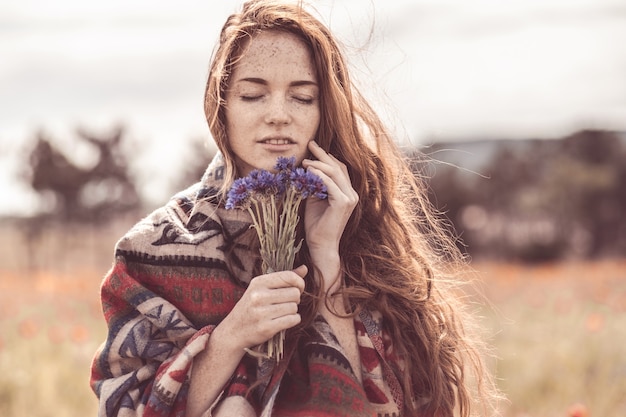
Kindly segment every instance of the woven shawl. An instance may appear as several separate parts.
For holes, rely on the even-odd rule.
[[[90,383],[99,400],[99,416],[184,416],[194,357],[206,347],[212,331],[240,299],[252,275],[255,258],[242,237],[250,228],[250,218],[245,210],[225,210],[220,202],[219,190],[224,178],[223,160],[218,153],[199,183],[172,198],[167,205],[155,211],[132,228],[116,245],[114,263],[101,284],[101,302],[108,329],[107,339],[94,355]],[[295,337],[288,336],[285,359],[275,366],[246,355],[223,390],[221,396],[239,395],[247,398],[260,416],[400,416],[404,401],[398,377],[401,367],[395,359],[380,316],[376,311],[363,311],[355,319],[363,378],[360,384],[330,326],[319,314],[313,324]],[[253,384],[260,375],[269,375],[262,384]]]

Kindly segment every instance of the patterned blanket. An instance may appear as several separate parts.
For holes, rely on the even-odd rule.
[[[184,416],[192,364],[195,356],[205,348],[213,330],[239,300],[252,276],[255,258],[241,237],[249,230],[250,218],[243,210],[226,210],[220,206],[218,192],[225,172],[219,154],[210,165],[201,182],[176,196],[166,205],[139,222],[116,244],[114,264],[103,281],[101,289],[102,307],[109,331],[107,339],[96,353],[92,364],[91,385],[99,400],[99,416]],[[288,337],[285,359],[275,366],[248,356],[244,357],[221,396],[245,395],[261,416],[400,416],[404,401],[398,378],[401,366],[394,360],[381,318],[377,312],[363,311],[355,320],[361,359],[362,384],[358,380],[328,323],[320,315],[306,331]],[[253,384],[260,375],[269,375],[265,384]]]

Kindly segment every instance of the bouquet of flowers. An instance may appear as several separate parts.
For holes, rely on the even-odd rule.
[[[279,157],[275,166],[276,173],[263,170],[253,170],[248,176],[235,180],[227,196],[226,209],[247,209],[252,216],[252,226],[256,231],[259,239],[263,273],[289,270],[293,268],[295,257],[301,246],[302,241],[296,243],[296,228],[299,221],[298,211],[301,201],[311,196],[321,199],[327,198],[327,188],[318,176],[299,167],[295,168],[295,157],[288,158]],[[260,352],[248,352],[260,357],[271,358],[278,361],[282,358],[284,347],[285,332],[281,331],[260,348]]]

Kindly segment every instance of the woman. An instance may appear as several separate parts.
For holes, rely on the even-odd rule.
[[[100,416],[310,415],[315,416],[452,416],[456,408],[463,417],[475,412],[472,390],[466,376],[473,373],[478,384],[478,400],[489,405],[489,379],[480,362],[480,355],[462,328],[467,319],[441,277],[460,260],[453,241],[444,234],[424,197],[424,189],[414,178],[377,115],[351,84],[343,57],[329,30],[300,6],[259,0],[249,2],[225,23],[211,64],[205,97],[205,114],[220,152],[210,165],[200,183],[181,193],[134,227],[117,245],[115,263],[102,284],[102,303],[110,334],[94,359],[91,384],[100,400]],[[257,245],[250,231],[250,217],[241,210],[224,210],[224,195],[234,180],[258,168],[271,170],[279,156],[295,156],[298,164],[321,178],[328,189],[328,200],[306,199],[300,233],[304,240],[294,271],[259,274]],[[285,356],[280,362],[258,360],[245,352],[287,329]]]

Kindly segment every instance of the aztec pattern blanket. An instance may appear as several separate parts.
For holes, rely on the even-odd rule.
[[[166,205],[139,222],[116,244],[114,264],[103,280],[101,288],[102,307],[109,331],[107,339],[93,358],[90,384],[99,399],[99,416],[137,417],[184,416],[189,383],[194,357],[206,347],[212,331],[229,312],[240,298],[252,276],[254,258],[241,238],[250,227],[250,218],[244,210],[225,210],[220,204],[218,193],[225,172],[219,154],[209,166],[201,182],[176,196]],[[245,395],[261,416],[400,416],[404,401],[398,376],[401,366],[394,358],[380,315],[374,311],[363,311],[355,320],[363,373],[362,384],[357,378],[330,327],[320,315],[298,338],[288,338],[285,359],[268,371],[268,365],[246,355],[224,389],[221,396]],[[249,389],[259,375],[272,375],[254,390]]]

